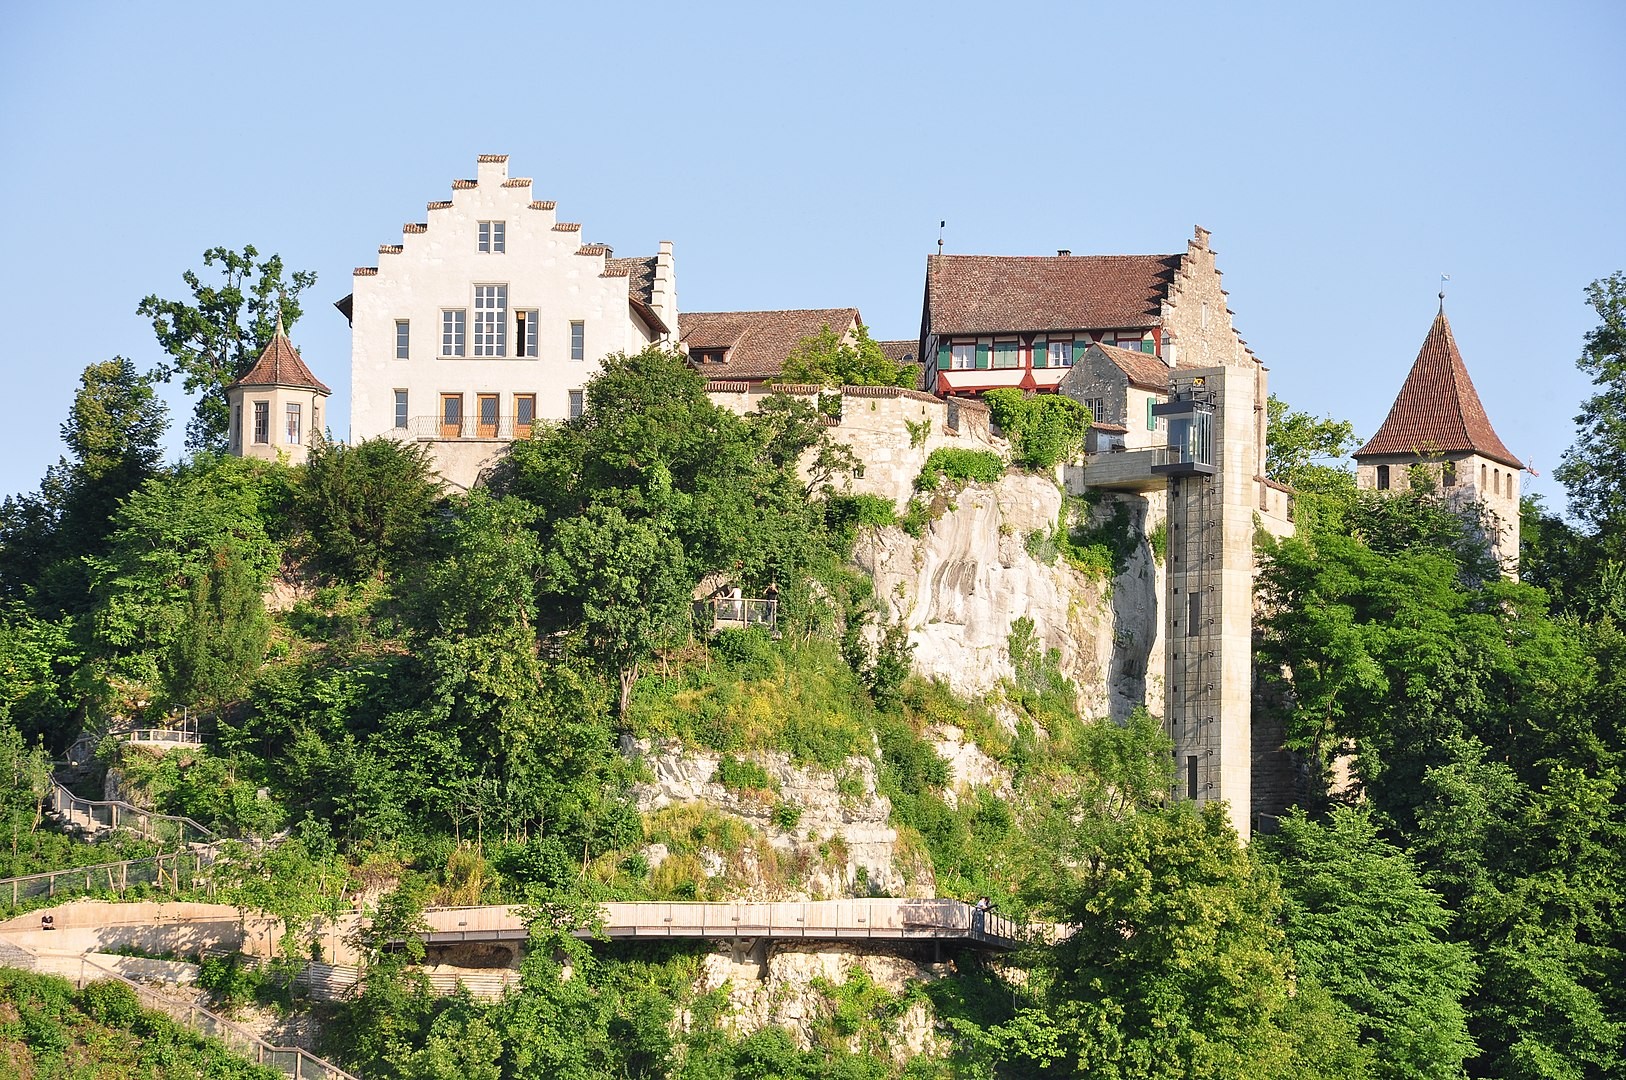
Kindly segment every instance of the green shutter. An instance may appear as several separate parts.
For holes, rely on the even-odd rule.
[[[1035,336],[1031,348],[1031,368],[1042,368],[1047,366],[1048,360],[1046,353],[1047,342],[1044,336]]]
[[[952,347],[950,343],[946,341],[940,341],[937,354],[937,366],[940,371],[950,370],[951,364]]]
[[[1153,411],[1155,398],[1149,396],[1147,400],[1147,430],[1155,430],[1156,419]]]
[[[1075,364],[1081,363],[1088,346],[1087,340],[1081,337],[1075,337],[1072,346],[1072,362]]]
[[[990,361],[989,347],[988,343],[979,341],[976,346],[975,359],[975,368],[981,370],[989,369]]]
[[[1148,354],[1155,354],[1155,342],[1151,337],[1142,338],[1141,347],[1141,352]]]

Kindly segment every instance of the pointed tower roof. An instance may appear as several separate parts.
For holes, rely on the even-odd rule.
[[[331,396],[331,389],[318,380],[302,360],[285,333],[279,309],[276,329],[272,339],[251,369],[227,387],[250,386],[286,386],[312,388]]]
[[[1384,422],[1372,439],[1351,456],[1355,458],[1383,455],[1410,455],[1471,451],[1521,470],[1524,466],[1496,435],[1469,375],[1442,309],[1435,319],[1410,372]]]

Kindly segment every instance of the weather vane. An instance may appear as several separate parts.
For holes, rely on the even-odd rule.
[[[1440,305],[1440,311],[1443,315],[1443,303],[1446,293],[1445,285],[1451,279],[1449,274],[1442,273],[1440,276],[1440,290],[1438,294]]]

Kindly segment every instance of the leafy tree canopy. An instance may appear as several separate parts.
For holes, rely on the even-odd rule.
[[[1598,391],[1586,400],[1576,418],[1577,440],[1565,453],[1554,475],[1567,489],[1570,513],[1592,528],[1614,558],[1626,555],[1621,539],[1626,527],[1626,270],[1592,282],[1586,289],[1587,302],[1597,314],[1601,323],[1586,335],[1578,367],[1590,377]]]
[[[292,328],[302,313],[299,295],[317,280],[313,271],[294,271],[287,275],[280,255],[272,255],[261,262],[258,250],[249,244],[239,252],[221,246],[203,252],[204,267],[218,272],[219,282],[207,283],[197,271],[189,270],[181,275],[191,294],[191,299],[164,299],[153,293],[140,302],[136,314],[150,318],[160,347],[170,357],[155,368],[153,377],[166,383],[179,374],[186,393],[200,395],[187,429],[187,449],[198,451],[225,451],[229,425],[229,409],[225,389],[232,381],[247,373],[274,336],[279,316],[285,328]]]
[[[1061,394],[1025,395],[1020,389],[1006,388],[987,392],[983,397],[989,406],[992,420],[1013,443],[1013,463],[1032,470],[1050,470],[1061,464],[1075,462],[1083,451],[1092,420],[1088,408]]]
[[[1289,485],[1301,493],[1348,495],[1354,491],[1354,475],[1351,466],[1335,464],[1357,447],[1352,423],[1292,410],[1285,401],[1271,394],[1267,402],[1266,475],[1271,479]]]
[[[915,387],[919,372],[915,365],[897,363],[889,359],[870,336],[866,326],[859,324],[850,340],[826,326],[819,333],[799,341],[786,360],[777,382],[788,384],[839,386],[888,386]]]

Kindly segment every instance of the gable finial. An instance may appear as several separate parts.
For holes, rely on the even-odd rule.
[[[940,234],[937,243],[939,251],[939,255],[943,254],[944,244],[944,231],[946,228],[946,219],[940,219]]]
[[[1439,314],[1443,315],[1443,305],[1446,294],[1445,286],[1450,280],[1450,275],[1443,273],[1440,276],[1440,290],[1438,294],[1439,300]]]
[[[284,328],[282,310],[285,297],[283,289],[279,287],[277,291],[276,320],[275,336],[282,337],[286,336]]]

